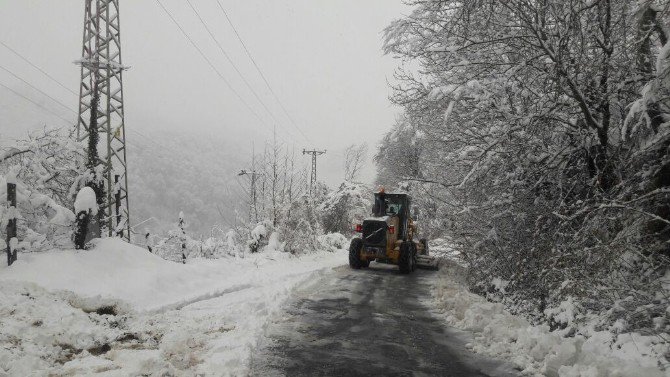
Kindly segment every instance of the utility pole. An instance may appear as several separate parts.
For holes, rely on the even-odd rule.
[[[259,173],[254,170],[248,171],[245,168],[238,173],[238,176],[246,175],[250,176],[251,182],[250,188],[251,192],[250,193],[251,199],[249,217],[249,221],[255,220],[256,223],[258,223],[257,200],[256,185],[257,177],[261,175],[261,173]]]
[[[122,72],[128,68],[122,65],[119,12],[119,0],[85,0],[85,8],[82,53],[82,58],[75,63],[81,66],[80,92],[77,131],[78,141],[87,142],[92,133],[98,133],[101,146],[106,146],[104,156],[100,156],[104,184],[102,225],[106,225],[108,236],[119,236],[130,241],[130,231],[124,114]],[[91,106],[97,102],[96,109]]]
[[[310,154],[312,157],[312,166],[310,180],[310,196],[314,195],[314,190],[317,179],[317,156],[321,155],[326,153],[326,150],[321,151],[316,149],[312,150],[307,150],[303,149],[303,155]]]

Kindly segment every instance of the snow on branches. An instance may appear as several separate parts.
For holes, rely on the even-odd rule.
[[[623,319],[628,329],[667,330],[656,325],[670,302],[660,283],[670,263],[670,147],[670,46],[667,35],[670,4],[667,0],[630,2],[554,1],[535,3],[523,1],[414,1],[412,15],[393,22],[385,31],[384,50],[407,63],[397,70],[392,99],[406,111],[382,142],[377,157],[380,184],[409,183],[416,196],[428,198],[424,205],[439,219],[430,228],[448,233],[470,267],[470,287],[483,294],[496,290],[491,279],[509,282],[499,297],[515,309],[549,322],[544,309],[559,306],[568,297],[574,297],[582,308],[606,314],[610,324]],[[610,311],[616,305],[626,310]]]
[[[78,182],[82,179],[80,172],[83,166],[84,155],[82,147],[60,129],[44,129],[30,134],[27,139],[19,140],[12,146],[3,151],[0,158],[0,227],[4,228],[11,213],[6,208],[6,183],[13,180],[17,186],[17,208],[14,216],[18,216],[18,237],[20,241],[17,248],[35,251],[46,250],[56,245],[70,245],[71,228],[75,217],[72,211]]]

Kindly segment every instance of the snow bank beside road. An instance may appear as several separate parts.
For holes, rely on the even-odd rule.
[[[331,254],[322,254],[298,258],[286,253],[275,252],[252,254],[246,258],[204,259],[192,259],[185,265],[167,261],[143,249],[116,239],[97,240],[94,249],[81,251],[69,250],[43,253],[23,254],[11,268],[0,267],[0,281],[14,280],[31,282],[51,290],[67,290],[84,297],[99,297],[103,299],[117,299],[129,304],[135,311],[159,311],[183,306],[190,303],[254,285],[262,285],[277,277],[328,266],[324,261]]]
[[[670,349],[669,345],[658,337],[644,336],[637,333],[616,334],[609,331],[597,331],[593,328],[584,327],[579,330],[576,336],[568,337],[559,330],[551,332],[548,326],[533,326],[524,319],[506,312],[502,304],[489,302],[482,297],[469,292],[460,277],[463,276],[463,268],[446,260],[435,283],[434,296],[438,310],[444,317],[449,325],[473,333],[474,337],[469,345],[474,351],[513,362],[523,369],[524,374],[531,375],[570,377],[669,377],[670,371],[664,371],[660,368],[669,365],[664,356]]]
[[[100,240],[95,249],[84,251],[54,251],[46,253],[22,254],[18,262],[11,267],[0,267],[0,366],[0,375],[88,375],[101,372],[113,376],[148,375],[245,375],[251,352],[262,335],[269,317],[279,310],[294,288],[314,275],[347,262],[345,252],[323,252],[297,257],[286,253],[274,252],[254,254],[242,259],[192,260],[186,265],[165,261],[143,249],[113,239]]]

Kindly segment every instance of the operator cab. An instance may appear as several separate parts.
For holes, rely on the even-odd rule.
[[[407,194],[388,194],[382,191],[375,194],[375,199],[373,209],[373,215],[378,217],[387,216],[399,216],[399,226],[398,233],[401,239],[406,239],[407,235],[407,223],[409,218],[410,198]]]

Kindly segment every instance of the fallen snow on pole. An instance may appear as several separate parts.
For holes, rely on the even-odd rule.
[[[8,184],[12,184],[16,185],[17,183],[17,175],[16,168],[10,168],[5,177],[6,183]]]
[[[92,215],[97,215],[98,209],[95,193],[92,188],[88,187],[84,187],[79,190],[74,204],[75,208],[75,213],[77,214],[81,212],[87,212],[90,210]]]
[[[12,237],[9,241],[8,246],[11,253],[12,251],[12,253],[18,249],[19,243],[18,238],[14,237]]]
[[[5,213],[5,218],[8,220],[15,220],[19,218],[19,213],[18,209],[14,206],[9,206],[11,207],[8,207]]]

